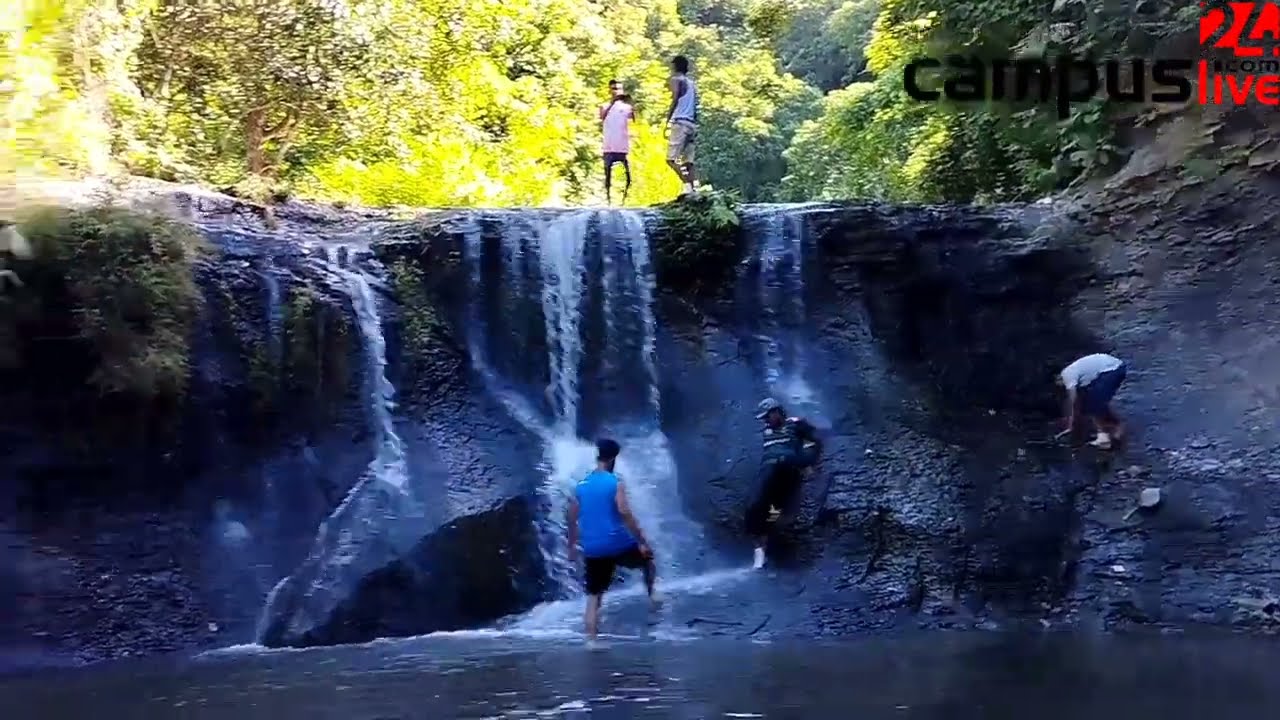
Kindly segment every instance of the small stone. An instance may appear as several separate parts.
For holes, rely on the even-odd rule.
[[[1111,566],[1111,571],[1117,573],[1126,573],[1126,568],[1122,565],[1116,564]]]
[[[1128,475],[1129,474],[1136,477],[1144,477],[1149,474],[1149,469],[1139,465],[1132,465],[1127,468]]]
[[[1211,447],[1212,443],[1206,438],[1202,437],[1198,437],[1190,440],[1189,447],[1196,449],[1205,449]]]
[[[991,416],[995,416],[997,412],[993,409],[989,409],[988,411],[988,415]]]
[[[1149,509],[1154,507],[1160,503],[1162,499],[1162,491],[1158,488],[1146,488],[1142,490],[1139,499],[1139,503],[1140,507]]]
[[[873,453],[872,449],[868,448],[863,453],[867,456],[871,456],[874,454]]]
[[[1016,452],[1017,457],[1021,459],[1026,457],[1026,450],[1023,448],[1018,448]]]
[[[214,622],[209,622],[207,627],[208,627],[209,632],[215,633],[219,631],[219,626]]]

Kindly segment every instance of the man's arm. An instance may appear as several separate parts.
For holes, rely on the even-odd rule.
[[[1065,429],[1057,435],[1063,437],[1069,435],[1075,428],[1077,420],[1077,409],[1078,401],[1077,388],[1070,386],[1065,386],[1066,395],[1065,408],[1065,415],[1064,419]]]
[[[642,550],[647,552],[648,544],[636,518],[630,509],[624,483],[619,480],[615,496],[617,508],[625,526],[641,546]]]
[[[679,78],[673,77],[668,80],[668,86],[671,92],[671,100],[666,115],[666,123],[669,124],[676,108],[678,100],[681,94],[681,82]]]
[[[571,562],[576,561],[578,549],[578,526],[579,504],[576,497],[570,497],[569,504],[566,510],[566,521],[568,536],[568,555]]]

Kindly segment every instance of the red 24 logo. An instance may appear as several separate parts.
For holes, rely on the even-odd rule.
[[[1240,41],[1251,16],[1260,3],[1254,2],[1228,2],[1225,7],[1231,11],[1231,24],[1221,36],[1213,43],[1212,47],[1232,50],[1236,57],[1260,57],[1264,55],[1264,48],[1256,46],[1241,46]],[[1274,2],[1262,2],[1247,39],[1255,42],[1264,40],[1264,34],[1273,42],[1280,42],[1280,7]],[[1213,36],[1226,25],[1227,13],[1222,7],[1212,7],[1199,20],[1199,33],[1201,45],[1205,45],[1207,40]],[[1280,48],[1276,48],[1272,54],[1280,54]]]

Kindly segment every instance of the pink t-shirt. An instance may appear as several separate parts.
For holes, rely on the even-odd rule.
[[[606,105],[600,109],[603,114],[608,107],[607,113],[603,117],[603,153],[629,153],[629,123],[633,115],[632,106],[619,100],[610,107]]]

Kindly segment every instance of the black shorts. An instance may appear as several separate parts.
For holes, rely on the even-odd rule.
[[[616,163],[621,163],[626,167],[628,163],[628,153],[605,152],[603,155],[603,159],[606,170],[612,165]]]
[[[622,567],[630,569],[642,569],[650,562],[640,551],[639,546],[636,545],[615,555],[598,557],[585,557],[585,587],[587,594],[593,595],[603,594],[611,585],[618,567]]]

